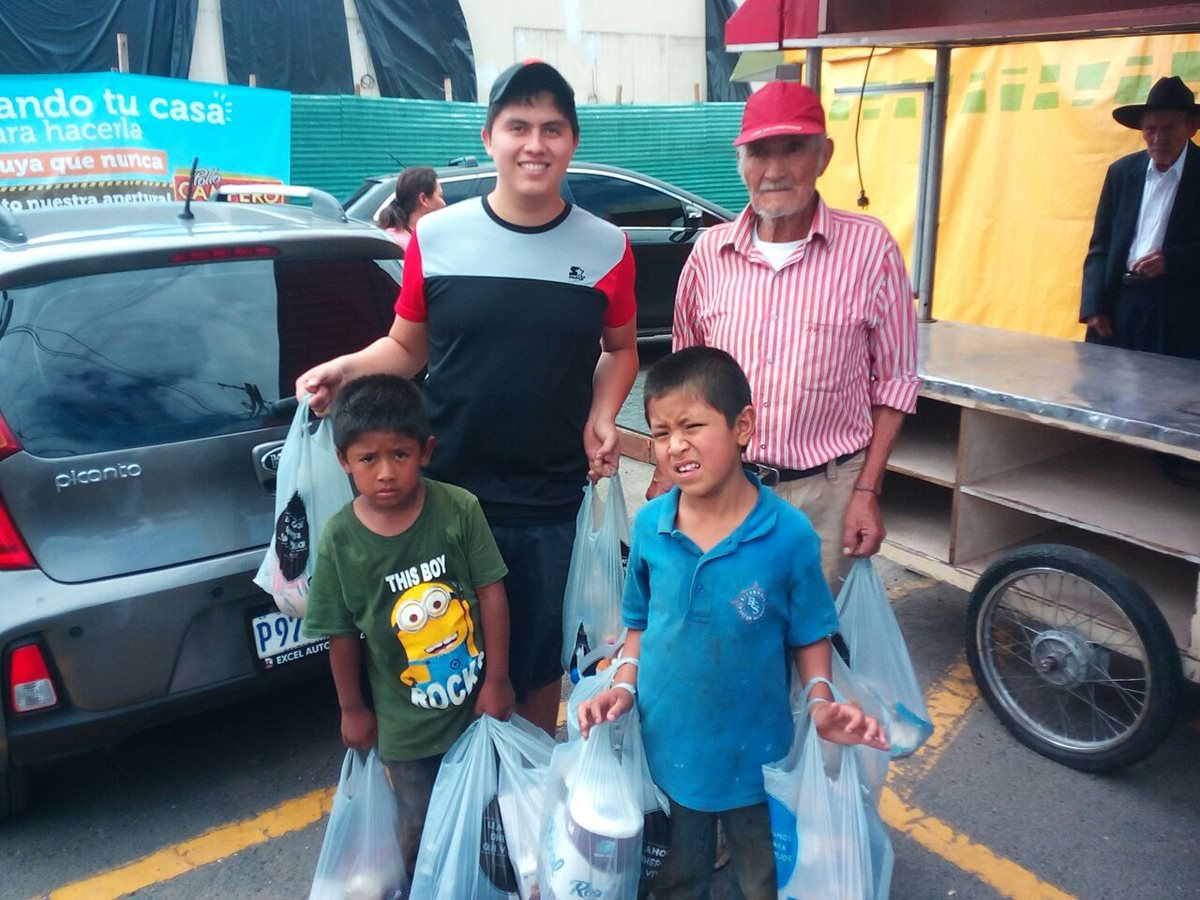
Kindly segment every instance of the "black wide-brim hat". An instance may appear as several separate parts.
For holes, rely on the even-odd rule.
[[[1200,107],[1196,104],[1194,94],[1179,76],[1160,78],[1150,90],[1145,103],[1128,105],[1115,108],[1112,113],[1114,119],[1123,126],[1133,129],[1140,129],[1144,113],[1155,110],[1173,110],[1185,112],[1194,115],[1200,115]]]

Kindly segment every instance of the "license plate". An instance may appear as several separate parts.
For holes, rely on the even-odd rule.
[[[271,612],[254,617],[250,622],[252,640],[259,660],[265,668],[271,668],[300,660],[317,653],[325,653],[328,649],[328,639],[307,639],[301,635],[302,619],[287,616],[279,612]]]

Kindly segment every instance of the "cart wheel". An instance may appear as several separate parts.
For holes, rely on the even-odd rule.
[[[971,670],[984,698],[1007,728],[1027,747],[1066,766],[1089,772],[1114,771],[1146,758],[1166,738],[1177,713],[1182,687],[1180,657],[1168,625],[1145,591],[1119,568],[1090,552],[1061,545],[1030,545],[997,560],[983,574],[972,593],[966,624],[966,651]]]

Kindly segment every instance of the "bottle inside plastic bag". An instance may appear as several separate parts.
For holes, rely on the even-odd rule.
[[[635,895],[641,872],[641,844],[643,820],[642,806],[622,772],[613,747],[610,726],[601,724],[592,729],[587,740],[561,747],[558,770],[563,778],[552,785],[556,797],[547,819],[543,848],[543,865],[539,867],[541,900],[565,900],[574,896],[606,900]]]

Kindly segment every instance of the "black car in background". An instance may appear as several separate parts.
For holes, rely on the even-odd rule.
[[[603,164],[576,162],[569,165],[562,189],[564,199],[620,227],[628,235],[634,252],[637,272],[638,334],[643,337],[670,333],[677,280],[695,239],[705,228],[732,220],[736,214],[688,191],[642,173]],[[494,164],[480,164],[471,156],[436,170],[447,204],[490,193],[497,181]],[[370,222],[393,197],[398,173],[369,177],[345,203],[349,216]]]

